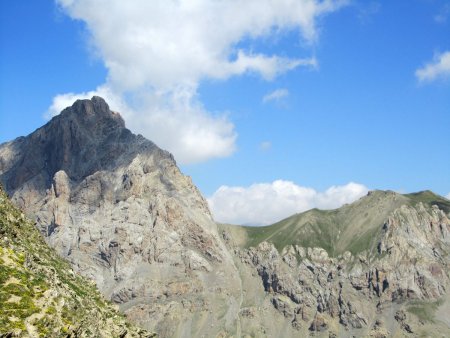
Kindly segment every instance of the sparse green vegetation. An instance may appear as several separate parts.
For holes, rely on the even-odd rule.
[[[273,225],[264,227],[244,227],[248,235],[247,247],[255,246],[264,241],[269,241],[273,243],[280,252],[286,245],[297,245],[307,247],[322,247],[332,256],[335,252],[333,238],[336,234],[336,226],[333,222],[332,215],[334,211],[325,211],[314,209],[305,213],[292,216]]]
[[[335,257],[349,250],[354,255],[367,251],[375,256],[377,242],[382,233],[383,224],[391,213],[402,205],[408,205],[415,206],[419,201],[430,207],[435,204],[446,213],[450,213],[450,201],[428,191],[411,194],[403,195],[388,191],[374,191],[361,200],[354,203],[335,210],[323,210],[313,209],[303,213],[294,215],[270,226],[258,227],[242,227],[248,236],[244,247],[254,247],[264,241],[270,241],[280,252],[286,245],[298,245],[304,247],[319,247],[325,249],[329,255]]]
[[[438,307],[442,304],[443,300],[438,300],[434,302],[418,301],[411,302],[410,306],[408,306],[407,311],[419,318],[420,321],[434,323],[434,315]]]
[[[123,317],[116,312],[103,298],[92,283],[72,272],[69,264],[57,256],[56,252],[48,247],[32,223],[18,210],[14,208],[0,186],[0,336],[14,334],[23,337],[30,336],[29,329],[40,337],[65,337],[69,335],[83,335],[99,337],[114,337],[119,335],[127,325]],[[107,318],[115,318],[114,323],[108,323]]]
[[[436,205],[447,214],[449,214],[450,212],[450,201],[428,190],[420,192],[404,195],[407,196],[410,200],[410,205],[415,205],[420,202],[424,203],[424,204],[429,206]]]

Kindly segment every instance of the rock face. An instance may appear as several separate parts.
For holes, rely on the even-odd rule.
[[[14,202],[36,221],[39,229],[51,246],[71,263],[76,271],[95,281],[102,293],[120,306],[121,310],[134,322],[145,328],[155,331],[162,337],[197,335],[201,333],[209,336],[236,331],[240,299],[240,283],[233,260],[219,237],[205,201],[189,178],[181,174],[172,156],[141,136],[134,135],[126,128],[120,115],[111,111],[103,99],[94,96],[91,100],[79,100],[45,125],[31,134],[0,146],[0,179]]]
[[[39,234],[33,223],[26,219],[22,212],[13,207],[0,185],[0,322],[0,337],[98,337],[149,338],[155,335],[131,326],[125,320],[111,304],[107,303],[92,283],[74,273],[69,264],[60,258],[53,249],[49,248]]]
[[[263,228],[216,225],[212,219],[207,204],[189,178],[181,174],[172,156],[141,136],[136,136],[126,129],[120,115],[110,111],[103,99],[94,97],[76,102],[44,126],[28,136],[0,145],[0,179],[14,202],[32,218],[48,243],[72,264],[74,270],[95,281],[103,294],[117,304],[133,322],[164,337],[225,337],[229,336],[278,337],[318,336],[323,337],[359,337],[450,336],[450,275],[450,201],[428,192],[406,195],[376,191],[350,205],[331,211],[311,210]]]
[[[424,198],[396,194],[392,192],[373,192],[352,205],[333,211],[324,211],[322,217],[315,211],[317,219],[338,221],[343,212],[356,223],[362,207],[369,214],[374,211],[366,206],[374,206],[377,213],[384,213],[375,206],[391,201],[392,209],[374,231],[369,230],[370,238],[361,234],[366,240],[365,246],[354,247],[350,240],[349,246],[353,252],[347,251],[333,255],[319,247],[308,247],[286,243],[281,252],[275,248],[281,243],[267,241],[261,236],[259,245],[249,247],[245,241],[255,243],[254,230],[238,227],[222,226],[224,235],[230,247],[234,252],[241,271],[254,270],[253,277],[261,280],[263,289],[258,298],[267,297],[278,312],[279,320],[284,321],[294,330],[285,330],[284,337],[306,336],[312,334],[327,337],[355,337],[428,336],[450,336],[450,327],[448,319],[450,280],[450,220],[444,211],[432,203],[416,202]],[[276,238],[280,231],[294,233],[307,224],[301,218],[312,219],[305,213],[283,223],[272,238]],[[436,201],[447,212],[450,202],[438,197]],[[250,299],[244,298],[244,303],[258,307],[262,304],[251,300],[256,298],[253,294]],[[366,229],[371,229],[373,225],[366,223]],[[339,243],[340,238],[335,238],[336,247]],[[335,224],[335,229],[341,229],[340,224]],[[267,234],[271,227],[264,229]],[[294,236],[290,242],[298,240]],[[400,200],[397,206],[394,200]],[[346,233],[343,227],[341,233]],[[329,251],[333,251],[331,244]]]

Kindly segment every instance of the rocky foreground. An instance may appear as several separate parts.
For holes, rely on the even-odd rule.
[[[33,223],[26,219],[23,213],[13,206],[0,186],[0,337],[124,337],[149,338],[155,336],[143,330],[131,326],[112,304],[106,301],[92,282],[75,274],[68,263],[59,257],[54,250],[49,248],[35,227]]]
[[[311,210],[268,227],[252,228],[215,224],[204,199],[188,177],[181,174],[172,156],[141,136],[130,133],[118,113],[112,112],[102,98],[94,97],[90,100],[80,100],[30,135],[0,145],[0,179],[14,203],[31,217],[49,245],[70,262],[73,270],[93,280],[106,298],[114,302],[131,321],[164,337],[301,337],[311,335],[322,337],[392,337],[415,336],[450,337],[449,307],[450,201],[428,192],[412,195],[375,191],[353,204],[331,211]]]

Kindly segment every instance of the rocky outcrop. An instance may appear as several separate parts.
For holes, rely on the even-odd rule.
[[[288,245],[280,252],[267,240],[254,247],[246,248],[233,242],[233,237],[243,236],[242,230],[232,229],[226,226],[222,227],[229,246],[234,250],[236,259],[242,263],[242,269],[254,269],[266,294],[271,300],[272,305],[300,336],[311,334],[340,337],[357,336],[383,337],[426,333],[432,328],[433,335],[450,334],[450,327],[444,322],[434,320],[438,307],[446,308],[444,303],[448,304],[450,284],[449,268],[450,262],[450,221],[445,212],[435,205],[430,206],[420,202],[414,205],[403,205],[395,209],[379,227],[377,235],[368,240],[367,248],[355,255],[348,251],[334,257],[322,248]],[[376,243],[374,251],[372,242]]]
[[[145,328],[157,331],[160,336],[196,335],[200,332],[209,336],[236,331],[240,298],[240,284],[232,258],[220,239],[205,200],[189,178],[181,174],[172,156],[141,136],[132,134],[125,126],[119,114],[111,111],[103,99],[94,96],[91,100],[79,100],[45,125],[31,134],[0,146],[0,178],[15,204],[36,220],[38,228],[52,247],[72,264],[74,270],[93,280],[105,296],[118,304],[121,310],[134,322]]]

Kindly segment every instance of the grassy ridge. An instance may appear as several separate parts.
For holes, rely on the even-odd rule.
[[[391,213],[402,205],[415,205],[420,202],[429,207],[436,205],[446,213],[450,213],[450,201],[429,191],[403,195],[388,191],[372,191],[368,195],[353,203],[334,210],[323,210],[313,209],[303,213],[294,215],[270,226],[258,227],[252,227],[246,226],[242,227],[245,231],[247,239],[245,247],[253,247],[264,241],[272,242],[280,252],[286,245],[297,245],[305,247],[320,247],[326,250],[330,256],[336,256],[346,251],[357,254],[365,250],[376,250],[377,237],[381,234],[383,224]]]

